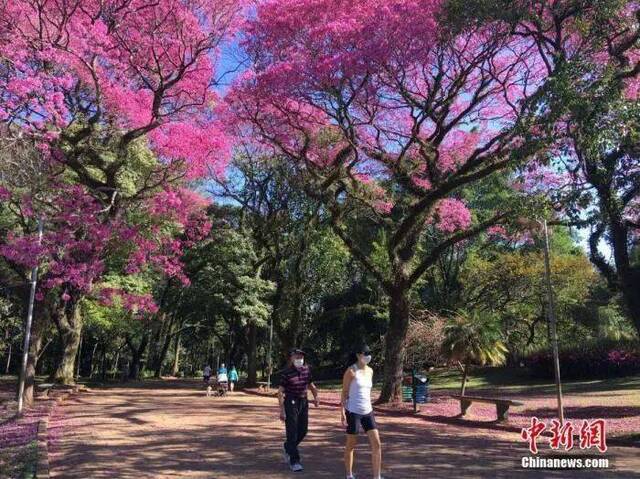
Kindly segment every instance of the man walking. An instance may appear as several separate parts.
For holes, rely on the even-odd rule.
[[[203,379],[206,384],[208,384],[209,383],[212,372],[212,368],[208,365],[206,365],[203,371]]]
[[[310,389],[314,397],[315,406],[319,407],[318,391],[312,380],[310,368],[304,362],[305,355],[303,350],[295,348],[289,351],[289,365],[282,371],[280,386],[278,390],[278,398],[280,406],[280,420],[285,421],[286,431],[286,441],[284,445],[284,457],[293,472],[299,472],[304,469],[300,462],[299,445],[306,435],[308,430],[308,408],[307,389]]]

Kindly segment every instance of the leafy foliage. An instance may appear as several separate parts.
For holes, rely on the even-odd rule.
[[[490,365],[499,365],[504,363],[507,348],[504,344],[500,324],[495,315],[488,314],[469,313],[461,310],[444,328],[445,337],[442,348],[445,355],[451,360],[467,364]]]

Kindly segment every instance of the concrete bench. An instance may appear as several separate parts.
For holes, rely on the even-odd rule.
[[[465,396],[455,395],[451,397],[460,401],[461,412],[461,416],[465,416],[468,409],[473,402],[496,404],[497,416],[497,420],[503,422],[508,420],[508,411],[511,406],[520,406],[525,404],[518,401],[507,399],[482,397],[476,396]]]

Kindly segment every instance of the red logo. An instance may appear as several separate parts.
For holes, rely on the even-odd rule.
[[[569,421],[565,422],[561,427],[561,422],[553,418],[551,427],[550,429],[553,435],[550,441],[550,447],[553,449],[559,449],[562,445],[566,451],[573,448],[573,424]]]
[[[585,419],[580,430],[580,449],[589,449],[594,446],[602,453],[606,452],[607,449],[606,438],[605,422],[602,418],[597,420],[593,420],[590,424]]]
[[[579,431],[579,447],[582,449],[589,449],[595,447],[602,453],[607,452],[606,435],[606,422],[602,418],[590,421],[584,420]],[[574,446],[574,427],[571,421],[566,421],[562,425],[559,420],[553,419],[549,428],[552,436],[549,441],[549,445],[551,449],[558,449],[571,450]],[[524,441],[528,441],[529,449],[532,454],[538,454],[537,439],[547,429],[547,425],[536,417],[531,417],[531,426],[521,430],[521,437]]]
[[[537,443],[537,439],[540,434],[545,430],[546,426],[544,422],[539,421],[537,417],[532,417],[531,422],[531,426],[528,428],[523,428],[521,432],[521,436],[523,440],[529,441],[529,448],[532,454],[538,454]]]

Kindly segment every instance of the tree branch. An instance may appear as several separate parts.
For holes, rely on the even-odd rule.
[[[507,217],[508,213],[500,213],[468,230],[462,231],[448,238],[432,249],[430,253],[416,268],[409,276],[409,284],[414,284],[438,259],[443,252],[448,248],[460,242],[478,235],[490,227],[498,223],[503,219]]]
[[[617,281],[617,276],[614,268],[607,262],[598,249],[598,244],[605,230],[605,224],[603,223],[598,225],[594,231],[591,234],[589,238],[589,246],[590,252],[589,256],[591,261],[605,278],[610,289],[611,288],[615,288]]]

